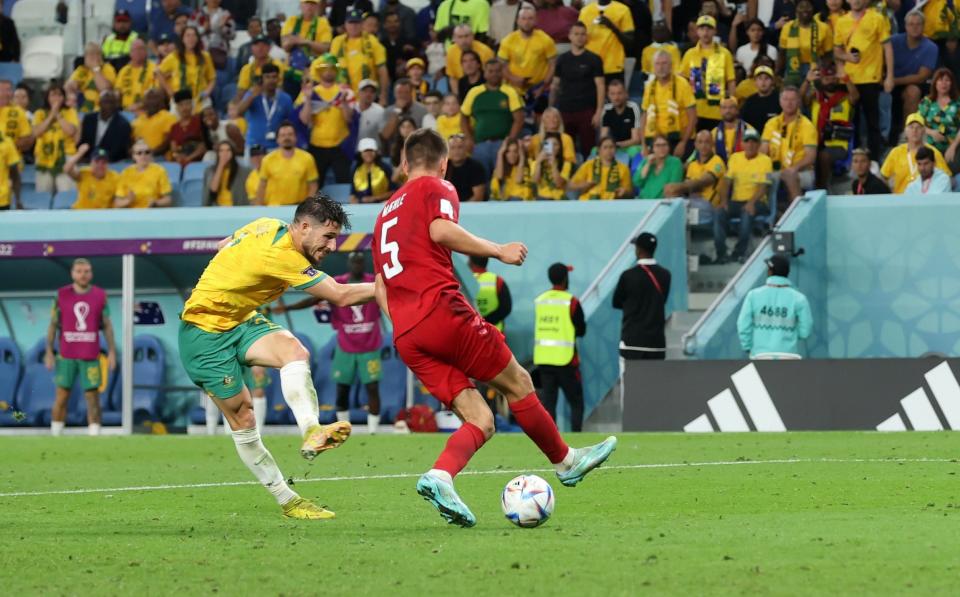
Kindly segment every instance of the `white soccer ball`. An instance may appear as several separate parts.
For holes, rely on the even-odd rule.
[[[501,502],[503,513],[509,521],[518,526],[526,528],[536,527],[546,522],[551,515],[555,506],[554,493],[548,482],[536,475],[520,475],[508,482],[502,493]]]

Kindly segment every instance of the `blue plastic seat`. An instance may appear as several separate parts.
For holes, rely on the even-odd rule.
[[[73,190],[61,191],[54,195],[52,203],[52,209],[70,209],[76,201],[78,196],[78,191],[74,188]]]
[[[24,166],[20,174],[21,179],[21,183],[25,185],[28,184],[32,186],[36,183],[36,166],[32,164]]]
[[[138,422],[144,418],[155,420],[160,418],[162,407],[163,391],[157,387],[165,384],[165,349],[158,338],[152,335],[143,334],[134,337],[134,361],[133,365],[134,381],[133,401],[134,421]],[[135,386],[155,386],[151,388],[139,388]]]
[[[50,210],[52,201],[52,194],[48,192],[42,192],[31,189],[27,190],[22,188],[20,198],[24,208],[31,210]]]
[[[325,184],[322,190],[330,196],[330,198],[340,203],[347,203],[350,201],[351,189],[351,184]]]
[[[180,183],[182,172],[182,168],[179,163],[166,161],[158,161],[157,163],[163,167],[166,171],[171,184],[174,189],[178,188]]]
[[[40,339],[25,353],[23,361],[23,375],[16,396],[16,406],[25,416],[24,423],[28,425],[43,425],[45,420],[49,421],[49,414],[54,402],[55,395],[54,376],[52,371],[47,370],[43,362],[45,351],[45,339]]]
[[[125,160],[124,161],[114,162],[109,164],[109,168],[114,171],[120,173],[128,167],[133,165],[133,161]]]
[[[0,338],[0,425],[4,426],[21,424],[13,413],[17,412],[16,397],[16,391],[20,383],[22,371],[22,360],[19,348],[10,338]]]
[[[202,180],[206,170],[211,164],[207,162],[193,162],[188,164],[183,170],[182,175],[182,182],[193,180]]]
[[[23,70],[22,65],[18,62],[5,62],[0,64],[0,80],[9,80],[14,88],[23,80]]]
[[[205,191],[202,179],[198,180],[186,180],[181,183],[179,191],[180,197],[179,205],[183,207],[202,207],[204,204],[204,197]]]

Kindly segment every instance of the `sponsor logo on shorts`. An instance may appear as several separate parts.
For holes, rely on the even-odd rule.
[[[227,375],[229,376],[224,376],[223,381],[223,385],[228,387],[234,385],[235,381],[234,377]]]

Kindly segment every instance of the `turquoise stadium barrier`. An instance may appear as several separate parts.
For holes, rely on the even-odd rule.
[[[192,239],[198,254],[150,254],[151,245],[138,241],[132,249],[139,250],[136,266],[137,301],[157,301],[165,314],[165,323],[160,326],[137,326],[135,332],[157,335],[168,352],[166,383],[173,386],[191,385],[176,356],[176,327],[185,292],[194,284],[209,259],[209,240],[225,236],[252,220],[264,216],[290,220],[293,208],[236,207],[229,209],[199,209],[15,212],[5,215],[0,226],[0,336],[12,336],[23,350],[45,334],[54,289],[68,282],[71,257],[59,257],[56,250],[66,240],[94,240],[155,239],[159,247],[164,239]],[[528,361],[532,356],[533,298],[550,286],[545,273],[549,265],[557,260],[574,265],[570,290],[580,296],[644,217],[658,204],[651,201],[612,201],[608,202],[550,202],[463,204],[461,215],[463,225],[478,234],[498,241],[523,240],[531,251],[523,268],[491,263],[491,269],[504,277],[513,294],[514,310],[507,322],[507,339],[521,361]],[[657,257],[676,271],[685,271],[685,238],[682,231],[682,209],[670,205],[650,220],[651,229],[665,238]],[[584,366],[584,378],[609,379],[608,370],[617,365],[592,358],[595,343],[615,347],[619,336],[619,312],[615,322],[599,323],[606,316],[589,312],[591,329],[580,351],[592,354]],[[120,257],[92,257],[96,283],[111,291],[110,308],[119,324]],[[328,325],[319,325],[308,310],[277,317],[278,322],[310,337],[318,347],[333,335]],[[348,207],[356,235],[350,241],[360,249],[367,245],[379,207],[362,205]],[[179,419],[196,402],[196,392],[184,392],[169,399],[165,415]],[[49,241],[49,247],[35,242],[34,250],[45,256],[26,259],[3,258],[4,251],[33,241]],[[454,264],[470,295],[475,287],[464,258],[457,257]],[[334,255],[327,260],[324,268],[335,274],[345,271],[345,255]],[[686,284],[675,277],[673,298],[686,306]],[[592,405],[602,398],[600,384],[589,382],[588,399]],[[289,303],[305,295],[293,292],[284,298]]]
[[[955,223],[960,216],[960,207],[954,194],[928,197],[881,196],[830,196],[815,192],[796,206],[778,229],[795,232],[795,244],[806,252],[792,262],[791,280],[808,297],[815,321],[813,334],[806,344],[806,356],[815,358],[917,357],[930,352],[952,355],[960,351],[960,246]],[[743,274],[687,343],[687,354],[700,359],[729,359],[743,356],[736,334],[736,318],[745,293],[762,283],[767,271],[760,258],[744,269]],[[765,257],[771,253],[766,247],[759,256]]]

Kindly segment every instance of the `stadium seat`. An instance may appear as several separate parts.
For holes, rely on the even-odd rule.
[[[134,361],[133,366],[134,378],[133,407],[135,424],[145,419],[158,420],[161,414],[163,391],[158,387],[164,385],[165,377],[165,350],[158,338],[152,335],[142,334],[134,337]],[[136,386],[155,386],[150,388],[140,388]]]
[[[240,47],[252,40],[248,31],[244,29],[240,29],[235,32],[234,38],[231,42],[230,49],[230,57],[235,59]],[[236,63],[234,59],[234,66],[237,72],[243,66]]]
[[[19,385],[22,371],[21,353],[17,345],[9,338],[0,338],[0,426],[18,425],[20,423],[14,414],[17,410],[16,405],[16,391]]]
[[[333,381],[331,373],[333,354],[337,342],[335,336],[316,352],[316,364],[313,375],[320,406],[320,421],[326,424],[336,420],[336,385]]]
[[[323,189],[332,199],[340,203],[349,203],[351,191],[351,184],[325,184]]]
[[[21,201],[25,209],[36,210],[47,210],[51,208],[52,196],[50,192],[41,192],[31,189],[29,190],[21,189]]]
[[[15,88],[23,78],[23,66],[19,63],[9,62],[0,63],[0,79],[10,81]]]
[[[2,10],[4,15],[8,17],[11,17],[13,6],[20,0],[3,0]]]
[[[182,183],[191,180],[202,180],[206,170],[211,164],[208,162],[194,162],[189,164],[183,169],[182,176]]]
[[[181,183],[179,192],[180,196],[179,206],[186,207],[203,207],[204,188],[203,181],[194,179],[192,180],[185,180]]]
[[[395,419],[398,412],[406,406],[406,387],[408,370],[393,346],[392,335],[385,338],[383,348],[381,352],[382,362],[382,376],[380,384],[381,410],[381,421],[385,423],[392,423]]]
[[[78,191],[75,189],[67,191],[62,191],[55,194],[53,198],[52,209],[70,209],[77,199]]]
[[[114,162],[109,164],[109,168],[114,171],[120,173],[128,167],[133,165],[133,161],[125,160],[124,161]]]
[[[178,189],[180,183],[182,172],[182,168],[179,163],[164,161],[157,161],[157,163],[163,167],[166,171],[172,186],[174,190]]]
[[[24,166],[21,172],[21,183],[24,184],[34,185],[36,180],[36,166],[32,164]]]
[[[132,123],[135,118],[136,118],[136,114],[132,112],[128,111],[122,111],[121,113],[124,118],[129,122],[127,123]]]
[[[57,0],[30,0],[16,2],[12,7],[10,16],[16,24],[19,36],[22,41],[28,43],[39,35],[59,32],[63,26],[55,20]]]
[[[148,29],[148,0],[123,0],[122,4],[122,8],[126,9],[131,15],[133,29],[139,32],[141,36],[146,34]],[[117,0],[118,4],[121,1]]]
[[[26,38],[22,45],[21,56],[21,63],[23,67],[23,75],[25,79],[48,81],[52,79],[57,79],[61,77],[63,72],[63,37],[56,35],[43,35],[34,37]],[[41,12],[33,3],[20,2],[17,6],[28,4],[34,7],[31,11]],[[53,4],[50,11],[44,13],[43,18],[49,21],[52,11]]]
[[[49,421],[50,410],[53,405],[55,395],[54,376],[53,372],[46,369],[43,361],[45,352],[45,339],[41,338],[26,353],[23,360],[23,375],[16,396],[17,407],[25,416],[24,423],[28,425],[43,425],[45,420]]]

